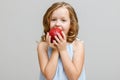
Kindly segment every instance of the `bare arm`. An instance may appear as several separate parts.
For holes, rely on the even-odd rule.
[[[64,69],[69,80],[78,80],[78,78],[80,75],[83,67],[84,61],[84,47],[81,41],[80,41],[76,39],[73,43],[73,47],[74,53],[73,51],[73,56],[72,61],[70,58],[67,51],[67,47],[66,36],[64,33],[65,32],[62,32],[63,38],[59,33],[57,38],[57,36],[54,38],[56,39],[55,44],[56,45],[60,55],[63,65]]]
[[[47,54],[48,46],[45,42],[41,42],[38,46],[37,50],[38,52],[38,59],[40,66],[40,68],[43,74],[46,78],[48,80],[52,80],[55,74],[57,67],[59,54],[58,53],[56,50],[53,50],[53,51],[50,58],[48,58],[48,52]]]
[[[83,67],[84,59],[84,48],[83,44],[79,41],[76,41],[74,44],[74,50],[73,59],[71,60],[66,49],[65,50],[61,50],[60,53],[60,54],[62,61],[64,69],[69,80],[78,80],[79,77],[81,73]]]

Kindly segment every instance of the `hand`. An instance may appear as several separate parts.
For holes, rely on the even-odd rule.
[[[57,48],[54,43],[55,43],[55,41],[54,39],[52,44],[51,41],[51,35],[50,37],[49,33],[47,33],[46,37],[46,41],[48,45],[49,46],[53,48],[53,49],[57,49]]]
[[[56,37],[55,35],[55,41],[53,42],[57,47],[58,51],[68,50],[66,49],[67,45],[66,36],[64,32],[62,30],[62,36],[58,33]]]

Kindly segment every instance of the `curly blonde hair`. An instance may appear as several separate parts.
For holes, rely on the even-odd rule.
[[[53,12],[57,9],[61,7],[65,7],[69,12],[70,20],[71,21],[70,24],[70,28],[67,35],[67,42],[73,42],[76,38],[77,37],[79,28],[77,16],[75,11],[71,5],[65,2],[57,2],[53,4],[48,8],[48,9],[44,15],[43,17],[43,21],[44,35],[41,36],[43,42],[44,40],[45,42],[45,37],[47,33],[48,31],[49,33],[50,27],[50,18]]]

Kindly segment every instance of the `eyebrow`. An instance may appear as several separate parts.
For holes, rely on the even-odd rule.
[[[66,17],[61,17],[61,19],[66,19]],[[51,19],[54,18],[58,18],[56,17],[52,17],[51,15]]]

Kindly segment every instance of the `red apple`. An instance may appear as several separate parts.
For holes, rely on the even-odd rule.
[[[51,37],[51,42],[52,44],[54,39],[55,41],[55,36],[57,36],[58,32],[62,37],[62,30],[58,27],[54,27],[50,29],[49,34]]]

